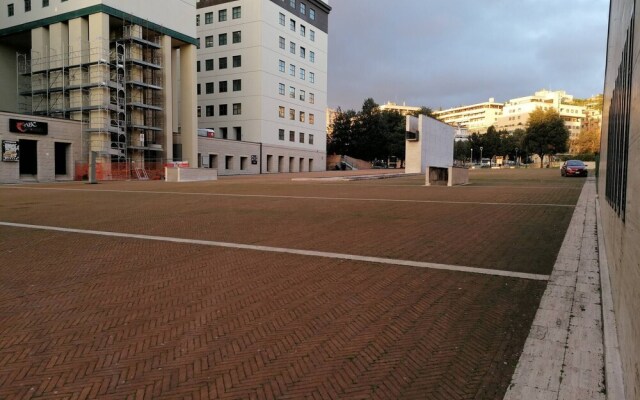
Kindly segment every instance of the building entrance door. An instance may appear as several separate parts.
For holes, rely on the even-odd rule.
[[[20,139],[19,142],[20,153],[19,166],[19,171],[20,175],[37,175],[37,141],[33,140],[28,140]]]

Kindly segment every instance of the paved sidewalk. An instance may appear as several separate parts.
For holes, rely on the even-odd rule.
[[[545,292],[508,390],[504,399],[589,399],[606,400],[608,391],[605,382],[605,352],[603,332],[603,320],[596,208],[596,190],[594,178],[589,178],[584,186]]]

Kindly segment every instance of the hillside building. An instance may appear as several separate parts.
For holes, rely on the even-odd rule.
[[[456,127],[463,129],[470,133],[485,133],[490,126],[495,125],[502,114],[504,104],[495,102],[494,98],[490,98],[489,101],[470,105],[457,107],[439,111],[434,111],[434,115],[437,119],[450,125]]]

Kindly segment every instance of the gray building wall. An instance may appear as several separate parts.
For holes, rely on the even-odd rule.
[[[17,78],[16,55],[16,50],[4,44],[0,43],[0,71],[0,93],[3,93],[0,97],[0,111],[4,111],[17,112]]]
[[[639,9],[635,8],[633,0],[611,0],[602,128],[601,153],[598,188],[606,251],[611,274],[612,291],[616,316],[626,395],[626,399],[640,399],[640,245],[640,129],[640,44]]]

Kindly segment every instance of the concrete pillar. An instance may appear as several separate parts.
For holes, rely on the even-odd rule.
[[[90,61],[98,61],[102,58],[108,60],[109,52],[109,15],[102,13],[97,13],[89,15],[89,45],[91,49],[90,56]]]
[[[58,68],[67,65],[69,41],[69,29],[66,23],[59,22],[49,26],[49,37],[50,59],[50,68]]]
[[[84,18],[77,18],[70,20],[68,25],[69,49],[70,56],[69,63],[71,65],[77,65],[88,61],[89,27],[88,19]]]
[[[195,45],[188,44],[180,47],[180,108],[181,136],[183,160],[188,161],[191,167],[197,167],[197,113],[196,115],[197,103],[196,86],[197,82],[196,63],[196,49]]]
[[[174,53],[171,45],[172,37],[165,35],[161,39],[163,66],[162,76],[163,86],[163,103],[165,108],[164,115],[164,138],[163,147],[166,161],[173,161],[173,94],[174,92],[172,76],[173,70],[173,61],[172,57]]]
[[[178,48],[173,48],[171,54],[171,79],[170,83],[173,90],[175,94],[172,99],[172,122],[173,124],[171,128],[173,132],[178,132],[178,128],[180,124],[179,117],[179,105],[180,105],[178,93],[180,92],[180,83],[179,79],[180,61],[180,52]]]
[[[44,70],[48,68],[48,58],[49,50],[48,52],[49,40],[49,31],[48,27],[39,27],[31,30],[32,54],[32,71],[36,72]]]

